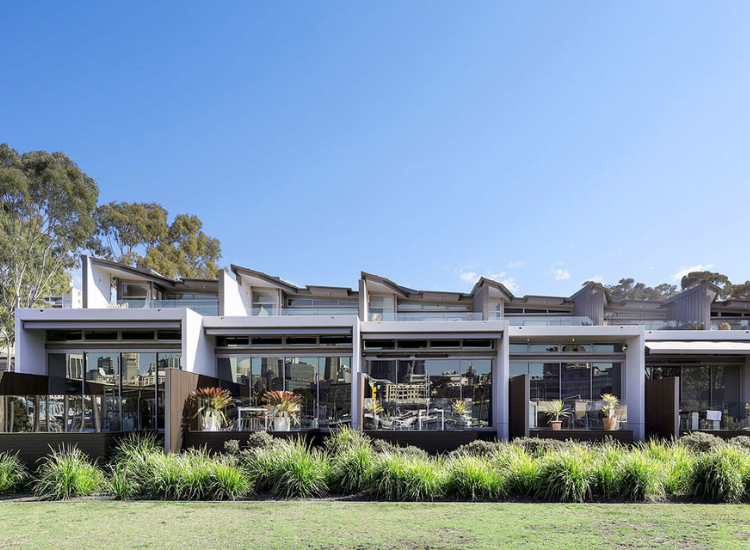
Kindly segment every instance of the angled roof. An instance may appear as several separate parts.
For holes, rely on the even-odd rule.
[[[319,285],[306,285],[305,288],[301,288],[276,276],[272,276],[259,271],[231,264],[231,269],[236,275],[241,277],[243,275],[259,279],[274,287],[280,288],[289,293],[298,294],[311,294],[313,295],[330,293],[352,295],[357,294],[350,287],[342,287]]]
[[[185,287],[193,288],[199,285],[209,285],[218,287],[218,279],[170,279],[151,269],[138,268],[100,258],[90,257],[91,265],[99,266],[111,271],[117,272],[127,276],[131,276],[157,283],[166,287],[180,288]]]

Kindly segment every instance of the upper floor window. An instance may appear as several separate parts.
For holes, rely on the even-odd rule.
[[[274,290],[266,290],[262,291],[253,291],[252,295],[253,301],[253,315],[262,316],[275,315],[277,308],[278,292]]]
[[[149,288],[148,284],[130,283],[122,283],[122,294],[121,299],[126,300],[149,300]]]

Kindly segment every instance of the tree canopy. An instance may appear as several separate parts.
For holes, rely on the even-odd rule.
[[[683,276],[681,280],[681,292],[705,283],[712,283],[720,289],[718,298],[723,300],[734,299],[750,299],[750,281],[740,284],[733,284],[726,275],[708,271],[695,271]],[[619,281],[617,285],[603,285],[608,289],[615,300],[641,300],[648,301],[668,299],[679,292],[676,285],[662,284],[652,287],[648,287],[643,283],[637,282],[632,278],[624,278]],[[581,284],[584,286],[594,281],[586,281]]]
[[[78,254],[87,243],[95,227],[94,214],[99,191],[95,181],[89,177],[65,153],[29,152],[22,155],[3,143],[0,147],[0,194],[2,201],[0,208],[0,322],[6,341],[13,342],[15,334],[14,319],[16,308],[29,308],[44,302],[45,296],[66,292],[71,284],[66,270],[77,266]]]
[[[197,216],[184,214],[177,215],[172,223],[168,225],[168,211],[157,203],[139,203],[111,202],[97,208],[97,226],[95,238],[90,241],[89,247],[96,255],[135,267],[152,269],[169,278],[215,278],[218,274],[217,262],[222,257],[219,239],[208,237],[202,230],[202,223]]]

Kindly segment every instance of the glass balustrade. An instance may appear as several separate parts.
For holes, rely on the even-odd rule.
[[[607,409],[603,400],[569,399],[563,399],[564,408],[558,418],[553,413],[554,401],[540,400],[530,400],[529,405],[529,412],[530,428],[534,429],[539,428],[543,429],[552,428],[552,421],[560,420],[562,430],[616,430],[625,428],[627,421],[627,404],[625,400],[619,400],[612,409]]]
[[[110,304],[110,308],[133,309],[157,309],[180,308],[188,308],[202,315],[209,316],[214,316],[218,315],[218,299],[214,300],[143,300],[132,299],[128,300],[119,300],[115,301]]]
[[[566,326],[592,326],[593,322],[589,317],[577,316],[524,316],[520,317],[505,317],[510,326],[538,326],[543,327]]]

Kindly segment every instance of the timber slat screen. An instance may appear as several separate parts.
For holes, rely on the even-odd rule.
[[[523,374],[509,379],[509,439],[529,437],[529,414],[530,392],[530,378],[529,374]]]
[[[646,380],[645,389],[645,408],[646,412],[645,427],[647,436],[666,438],[679,437],[679,376],[660,379]]]
[[[178,452],[182,449],[183,441],[183,431],[190,429],[198,429],[198,421],[189,411],[189,399],[193,391],[200,388],[215,387],[220,385],[219,379],[171,368],[166,370],[167,416],[169,445],[168,449],[173,452]]]

